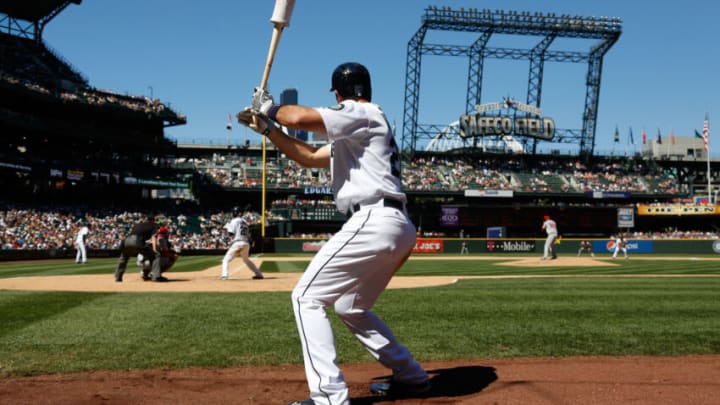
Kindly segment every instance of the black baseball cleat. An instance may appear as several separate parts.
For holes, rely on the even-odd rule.
[[[251,278],[253,279],[264,279],[264,276],[262,275],[256,275]]]
[[[167,278],[163,276],[158,276],[160,277],[154,278],[151,280],[154,282],[165,282],[169,281],[168,278]]]
[[[315,405],[314,401],[311,399],[306,399],[308,400],[300,401],[293,401],[286,404],[288,405]]]
[[[430,380],[419,384],[408,384],[391,380],[386,382],[372,383],[370,386],[370,392],[377,396],[398,397],[408,397],[419,396],[428,393],[431,388]]]

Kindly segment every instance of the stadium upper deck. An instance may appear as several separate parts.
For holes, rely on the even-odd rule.
[[[29,21],[38,21],[55,13],[60,9],[64,8],[68,3],[81,4],[81,0],[4,0],[0,5],[0,12],[13,17]]]
[[[72,3],[79,5],[82,0],[3,0],[0,4],[0,15],[0,21],[4,31],[40,42],[42,37],[42,33],[44,26],[64,9]]]

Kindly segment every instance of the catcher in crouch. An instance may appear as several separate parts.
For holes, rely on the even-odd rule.
[[[165,227],[161,227],[152,239],[152,245],[153,251],[159,260],[160,272],[163,273],[172,267],[180,256],[178,250],[173,248],[169,240],[169,230]],[[137,259],[137,264],[142,268],[141,272],[142,278],[146,281],[151,279],[150,275],[152,268],[152,258],[145,258],[142,253],[139,253]]]

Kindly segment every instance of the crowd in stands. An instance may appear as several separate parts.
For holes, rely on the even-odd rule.
[[[304,208],[329,208],[334,209],[335,205],[334,201],[329,199],[308,199],[296,198],[294,199],[281,199],[275,200],[271,202],[271,208],[275,209]]]
[[[229,155],[214,154],[212,157],[195,159],[190,162],[193,169],[220,185],[229,188],[262,188],[262,161],[249,156]],[[272,158],[267,161],[265,172],[268,187],[277,188],[294,189],[308,187],[319,187],[330,186],[330,180],[329,169],[311,169],[302,167],[297,163],[288,159],[276,159]],[[187,167],[187,161],[182,161],[183,167]]]
[[[590,163],[567,157],[552,157],[433,154],[419,154],[402,163],[402,183],[405,190],[417,192],[456,192],[471,189],[496,190],[510,190],[516,193],[556,194],[563,193],[617,192],[655,195],[682,195],[688,192],[675,167],[663,168],[657,162],[628,158],[593,158]],[[34,100],[38,94],[55,103],[119,109],[172,118],[184,121],[185,117],[176,113],[157,99],[151,97],[123,95],[91,87],[82,75],[43,43],[0,33],[0,88],[11,94],[27,95]],[[126,210],[0,206],[0,249],[72,249],[76,230],[82,222],[90,227],[89,249],[117,249],[122,238],[145,212]],[[208,181],[226,188],[261,188],[264,170],[267,187],[292,190],[307,187],[332,187],[329,169],[307,169],[282,156],[271,153],[264,168],[260,158],[241,154],[218,153],[208,158],[179,158],[152,164],[153,174],[159,169],[191,169]],[[221,211],[188,214],[179,212],[166,215],[167,224],[171,227],[176,244],[185,249],[226,249],[226,237],[221,226],[229,220],[229,213]],[[332,198],[323,197],[279,199],[272,202],[272,209],[300,208],[314,210],[334,209]],[[632,238],[718,238],[716,233],[668,230],[663,232],[637,233]],[[89,168],[112,167],[116,183],[120,180],[120,170],[109,164],[83,158]],[[267,221],[285,221],[282,217],[268,210]],[[133,171],[136,176],[144,175],[144,168],[133,163]],[[685,174],[703,181],[704,172]],[[298,237],[322,237],[328,234],[297,234]],[[441,233],[423,232],[426,237],[445,236]],[[85,168],[82,164],[72,161],[72,168]],[[720,174],[713,170],[711,177],[717,179]],[[256,223],[260,222],[260,214],[254,214]],[[17,149],[11,148],[9,153],[15,153]],[[161,178],[171,176],[163,172]],[[550,204],[567,204],[557,201]],[[549,198],[541,195],[537,199]]]
[[[97,209],[82,210],[77,208],[25,207],[17,207],[7,204],[0,212],[0,250],[73,250],[77,230],[84,224],[90,228],[88,247],[92,250],[111,250],[118,249],[121,241],[133,225],[149,212]],[[184,250],[227,249],[228,236],[223,227],[231,218],[231,212],[217,210],[190,214],[180,212],[159,216],[165,225],[171,229],[171,241]],[[628,239],[719,239],[719,232],[668,230],[653,232],[636,232],[628,234]],[[329,238],[333,234],[325,233],[295,233],[287,236],[301,238]],[[418,237],[443,237],[448,235],[442,232],[424,231]],[[261,215],[253,211],[251,215],[251,224],[258,225],[261,221]],[[278,206],[287,205],[291,202],[279,200],[273,203]],[[280,219],[269,214],[266,220],[275,221]]]
[[[720,233],[716,232],[706,231],[704,232],[695,230],[683,231],[675,229],[669,229],[664,231],[654,232],[641,232],[641,231],[629,233],[626,236],[627,239],[708,239],[712,240],[720,238]]]
[[[173,117],[183,122],[186,118],[182,115],[177,114],[157,99],[140,96],[119,95],[107,90],[95,89],[88,85],[88,81],[74,68],[54,52],[44,43],[40,43],[24,38],[0,33],[0,84],[24,88],[36,93],[55,98],[64,103],[78,103],[95,106],[113,106],[125,109],[168,117]]]
[[[292,233],[287,236],[288,238],[311,239],[330,239],[333,235],[333,233]]]
[[[129,231],[131,227],[149,213],[137,211],[118,211],[110,209],[98,209],[84,210],[69,208],[29,207],[15,207],[11,205],[0,210],[0,250],[48,250],[52,249],[63,250],[74,249],[74,241],[78,230],[82,225],[89,226],[90,232],[87,245],[89,249],[106,250],[118,249],[122,240]],[[222,227],[231,219],[231,213],[224,211],[209,211],[190,216],[183,213],[160,216],[163,224],[171,229],[171,242],[183,249],[227,249],[228,236]],[[250,212],[251,226],[261,223],[261,215]],[[269,216],[267,220],[275,220]]]
[[[3,62],[0,68],[7,73],[20,78],[26,78],[36,83],[41,84],[51,83],[56,84],[61,80],[65,80],[67,84],[86,85],[87,80],[58,55],[43,43],[39,43],[27,38],[0,33],[0,56]]]
[[[637,194],[657,194],[674,195],[682,192],[676,172],[660,169],[650,169],[641,163],[616,161],[599,162],[589,166],[579,161],[534,160],[529,163],[518,159],[492,158],[473,160],[468,158],[448,156],[444,157],[432,156],[428,157],[416,157],[404,163],[402,180],[404,188],[409,191],[461,191],[469,189],[502,190],[531,193],[558,193],[625,192]],[[215,155],[211,158],[196,160],[194,168],[224,187],[261,187],[262,162],[251,157]],[[332,186],[328,169],[305,169],[290,160],[268,158],[266,169],[267,186],[273,188],[301,188],[309,186]]]
[[[11,85],[20,86],[37,93],[56,98],[63,103],[79,103],[94,106],[113,106],[125,109],[161,116],[166,112],[166,107],[160,100],[142,96],[119,95],[105,90],[99,90],[88,88],[83,88],[75,90],[68,90],[46,86],[31,80],[19,78],[0,71],[0,82]],[[182,121],[186,118],[180,114],[176,117]]]

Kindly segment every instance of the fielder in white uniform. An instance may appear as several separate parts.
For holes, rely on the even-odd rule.
[[[377,395],[417,395],[430,389],[429,377],[407,349],[398,342],[388,327],[371,309],[397,270],[404,264],[414,247],[416,230],[405,209],[406,197],[401,188],[398,151],[390,125],[379,106],[371,102],[370,76],[364,66],[356,63],[344,63],[335,69],[332,80],[332,89],[339,104],[328,108],[311,108],[295,105],[275,105],[269,93],[256,89],[252,108],[237,114],[240,122],[265,135],[286,155],[306,167],[330,167],[335,201],[338,211],[349,213],[349,218],[339,231],[324,245],[310,263],[292,293],[293,308],[302,345],[306,373],[311,399],[290,404],[349,405],[348,388],[338,364],[333,332],[325,309],[330,307],[373,357],[392,372],[392,381],[371,384],[370,390]],[[310,131],[327,136],[329,144],[318,148],[286,135],[278,129],[274,122],[290,128]]]
[[[620,234],[617,238],[615,242],[614,252],[613,253],[612,258],[616,260],[617,254],[618,256],[619,251],[623,251],[624,257],[626,259],[628,259],[627,246],[627,242],[625,239],[623,234]]]
[[[250,244],[250,229],[249,224],[245,218],[241,216],[238,209],[233,210],[234,217],[231,221],[224,225],[224,229],[232,236],[232,240],[230,246],[225,255],[222,262],[221,280],[227,280],[229,276],[229,264],[235,257],[239,255],[245,264],[254,274],[253,279],[264,279],[263,274],[249,258]]]
[[[81,226],[76,235],[75,244],[77,248],[76,258],[75,261],[78,265],[80,263],[84,264],[87,263],[87,258],[86,245],[87,239],[89,232],[89,228],[86,226]]]
[[[544,221],[541,228],[546,232],[547,236],[544,247],[544,251],[543,260],[547,260],[549,258],[552,260],[558,258],[555,252],[554,243],[557,238],[558,234],[557,226],[555,221],[551,219],[549,215],[546,215],[543,217]]]

